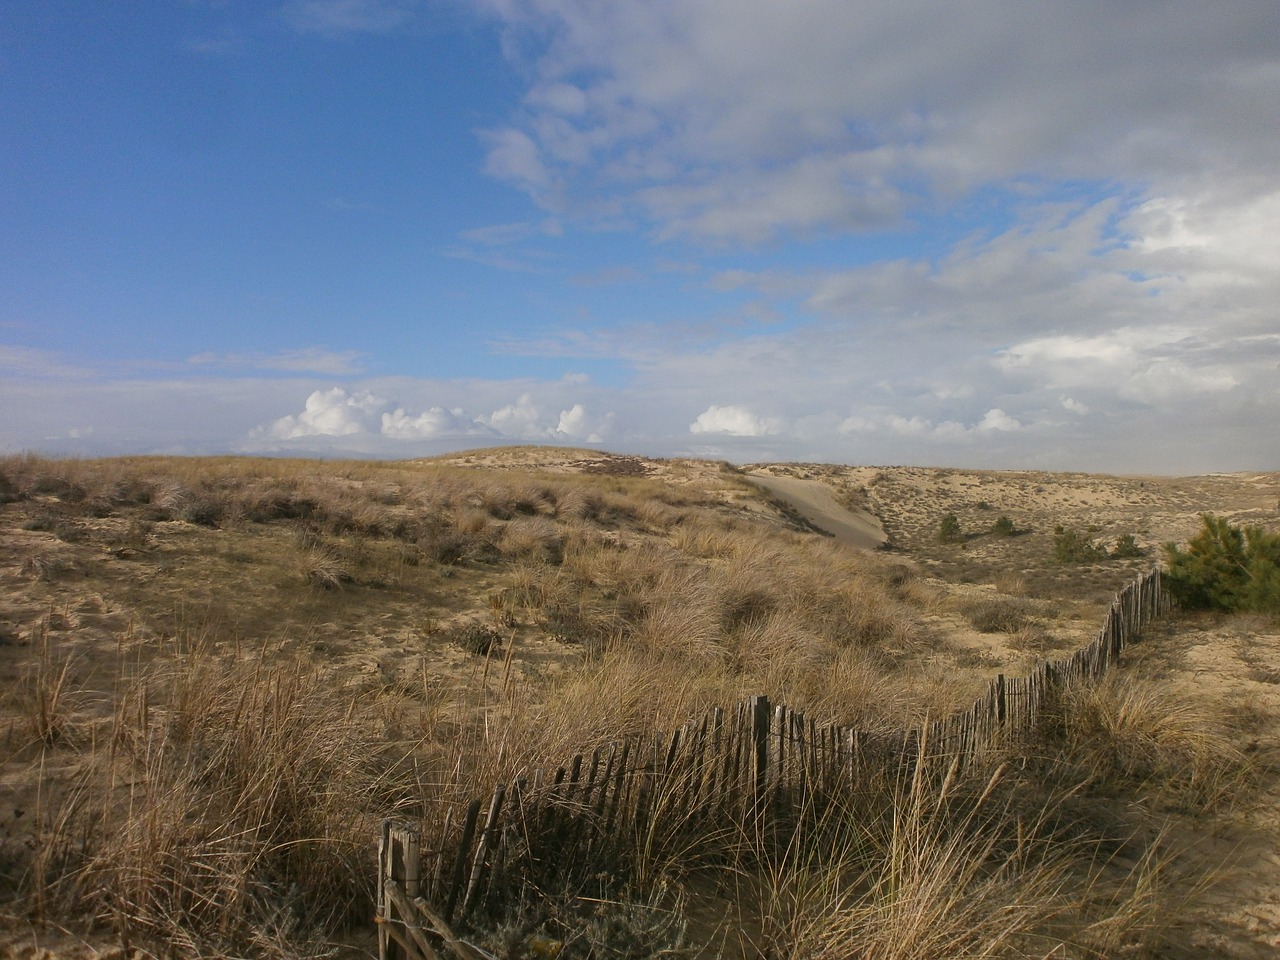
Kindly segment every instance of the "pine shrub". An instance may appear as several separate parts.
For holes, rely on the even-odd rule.
[[[942,517],[939,529],[939,540],[944,543],[954,543],[963,540],[963,535],[958,518],[954,513],[948,513]]]
[[[1018,532],[1012,520],[1007,515],[1002,515],[996,520],[991,529],[992,534],[1003,537],[1009,537],[1014,535]]]
[[[1258,527],[1237,528],[1225,519],[1204,513],[1200,532],[1190,541],[1185,553],[1174,543],[1165,544],[1165,555],[1169,570],[1166,581],[1173,596],[1186,608],[1231,611],[1250,611],[1280,614],[1280,534],[1269,533]]]
[[[1064,564],[1092,562],[1107,557],[1107,552],[1086,535],[1070,528],[1058,527],[1054,537],[1054,550],[1056,562]]]
[[[1115,545],[1110,554],[1111,558],[1122,559],[1138,558],[1145,555],[1145,550],[1138,545],[1132,534],[1125,534],[1117,538]]]

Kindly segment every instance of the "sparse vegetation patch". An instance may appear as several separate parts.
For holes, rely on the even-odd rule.
[[[1057,527],[1054,536],[1054,559],[1061,564],[1076,564],[1091,563],[1107,557],[1106,549],[1100,546],[1089,536],[1071,528]]]

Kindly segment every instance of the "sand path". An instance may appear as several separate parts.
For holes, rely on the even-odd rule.
[[[867,511],[851,511],[837,502],[832,495],[830,487],[820,481],[753,473],[746,478],[788,504],[810,523],[833,536],[837,541],[862,549],[877,549],[887,542],[888,538],[880,521]]]

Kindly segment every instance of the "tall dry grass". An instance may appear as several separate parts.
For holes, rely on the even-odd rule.
[[[1171,692],[1166,685],[1152,680],[1112,674],[1096,683],[1071,685],[1044,716],[1040,737],[1052,749],[1059,776],[1073,771],[1102,791],[1135,791],[1155,796],[1163,803],[1187,810],[1208,810],[1243,790],[1253,775],[1250,762],[1239,746],[1239,739],[1220,707],[1185,691]]]
[[[69,653],[50,644],[28,679],[22,742],[27,751],[83,767],[70,790],[43,794],[41,824],[10,900],[38,900],[48,916],[91,920],[136,942],[147,938],[189,955],[318,956],[335,929],[369,918],[374,825],[396,811],[422,819],[430,845],[452,809],[520,772],[626,736],[644,740],[708,709],[763,692],[812,716],[865,729],[898,729],[972,698],[955,679],[900,666],[929,641],[924,623],[938,599],[883,563],[742,515],[728,519],[718,491],[689,484],[675,492],[643,477],[554,477],[518,471],[482,478],[455,467],[233,460],[58,461],[0,458],[0,496],[20,511],[57,508],[60,517],[171,525],[194,544],[231,534],[289,570],[261,572],[273,610],[297,603],[315,619],[336,617],[359,590],[377,591],[371,610],[403,595],[427,617],[494,617],[499,640],[471,658],[464,678],[430,676],[421,644],[449,635],[434,628],[416,650],[353,677],[329,668],[304,639],[245,654],[238,635],[216,629],[164,649],[123,644],[108,721],[93,720],[76,691]],[[1215,802],[1239,771],[1239,754],[1219,749],[1220,727],[1170,712],[1159,691],[1117,687],[1074,693],[997,781],[935,777],[918,785],[880,784],[815,811],[780,844],[741,825],[706,836],[678,829],[637,836],[638,904],[673,903],[660,890],[693,892],[692,863],[738,876],[777,957],[955,957],[981,955],[1115,955],[1153,929],[1160,858],[1152,851],[1143,879],[1100,880],[1093,865],[1102,834],[1080,784],[1099,784],[1139,804],[1156,784],[1172,783],[1185,804]],[[530,638],[578,644],[553,668],[520,667]],[[1075,818],[1068,832],[1043,812],[1066,810]],[[238,603],[263,586],[246,575]],[[587,923],[577,908],[560,916]]]
[[[197,656],[147,669],[120,693],[114,718],[69,792],[57,806],[58,833],[46,836],[36,894],[42,903],[59,906],[65,915],[86,915],[132,942],[168,943],[186,952],[292,956],[323,948],[329,932],[367,917],[371,892],[368,845],[381,816],[419,802],[425,790],[412,769],[390,754],[379,730],[360,716],[367,705],[345,697],[305,665]]]
[[[896,784],[876,810],[838,808],[826,815],[837,819],[819,844],[805,833],[794,839],[769,874],[765,929],[772,931],[776,955],[807,960],[941,960],[1019,955],[1066,907],[1071,855],[1051,848],[1032,829],[1016,832],[1008,810],[992,794],[998,771],[976,798],[965,796],[951,776],[940,785],[927,775]]]

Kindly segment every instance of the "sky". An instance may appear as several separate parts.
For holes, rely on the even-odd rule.
[[[1280,468],[1280,5],[1273,0],[362,0],[12,0],[0,6],[0,451],[82,456],[164,453],[407,458],[508,443],[550,443],[660,456],[1171,474]]]

